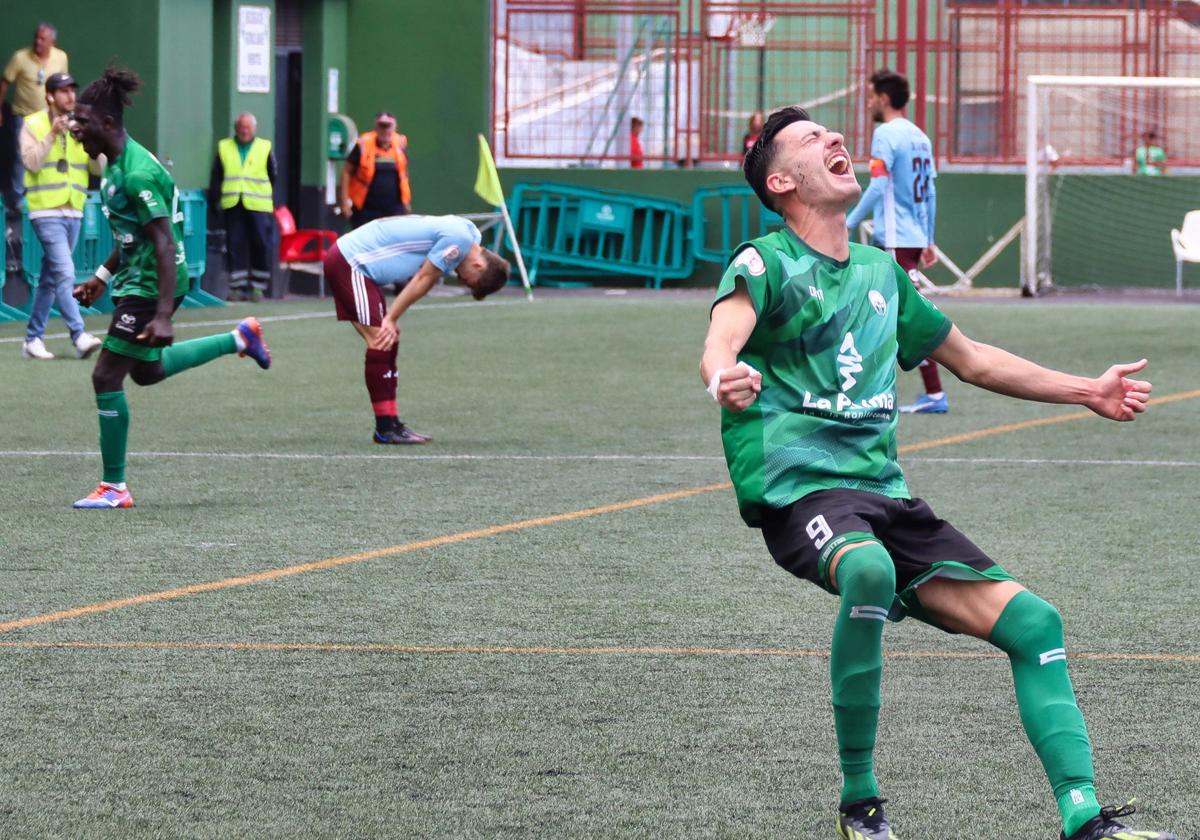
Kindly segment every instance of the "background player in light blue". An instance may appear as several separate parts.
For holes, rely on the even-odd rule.
[[[338,319],[350,321],[366,342],[365,378],[376,420],[375,442],[381,444],[423,444],[432,439],[412,430],[399,420],[396,401],[397,381],[398,320],[415,301],[427,294],[443,274],[455,273],[478,301],[504,286],[509,279],[510,264],[493,252],[480,246],[480,232],[471,221],[455,216],[406,215],[374,220],[339,238],[324,260],[325,276],[334,297]],[[399,283],[405,284],[388,309],[381,287]]]
[[[935,264],[934,233],[936,214],[935,170],[931,142],[922,130],[903,115],[910,96],[909,83],[904,77],[885,68],[870,76],[867,106],[876,126],[872,139],[870,169],[871,181],[858,204],[847,217],[847,225],[852,231],[873,211],[873,244],[888,251],[906,272]],[[899,408],[904,413],[945,413],[948,405],[936,363],[926,358],[919,366],[926,393],[914,403]]]

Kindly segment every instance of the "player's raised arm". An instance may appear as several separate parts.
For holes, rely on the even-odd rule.
[[[1091,378],[1068,374],[1046,368],[1000,348],[972,340],[954,326],[945,340],[930,356],[949,369],[961,380],[1000,394],[1040,402],[1083,405],[1099,415],[1116,421],[1129,421],[1145,410],[1152,386],[1150,382],[1127,377],[1144,369],[1148,363],[1146,358],[1133,363],[1113,365],[1099,377]]]
[[[737,355],[745,345],[758,319],[749,294],[744,285],[739,283],[734,292],[713,306],[710,324],[700,365],[701,378],[716,400],[722,405],[735,411],[742,411],[754,402],[761,389],[762,375],[745,364],[738,364]]]

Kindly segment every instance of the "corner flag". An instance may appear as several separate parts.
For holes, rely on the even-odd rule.
[[[488,143],[481,133],[479,137],[479,166],[474,189],[477,195],[489,204],[495,207],[504,205],[503,192],[493,158]]]
[[[479,165],[474,190],[478,196],[492,206],[499,208],[517,263],[522,282],[529,300],[533,300],[532,290],[515,231],[505,201],[498,174],[490,148],[484,136],[479,133]]]

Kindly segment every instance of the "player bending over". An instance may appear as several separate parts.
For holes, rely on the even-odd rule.
[[[830,658],[834,720],[843,779],[837,825],[838,837],[859,840],[892,839],[872,764],[879,710],[884,622],[910,615],[949,632],[967,633],[990,642],[1009,656],[1021,720],[1049,778],[1069,840],[1175,840],[1171,833],[1127,830],[1116,820],[1134,809],[1102,809],[1097,801],[1089,738],[1069,680],[1061,617],[1054,607],[1017,583],[1008,573],[922,501],[911,497],[896,458],[895,366],[910,369],[928,355],[966,382],[1009,396],[1045,402],[1079,404],[1110,420],[1129,421],[1146,408],[1151,383],[1125,378],[1143,369],[1147,362],[1113,366],[1094,380],[1048,370],[998,348],[970,340],[916,291],[905,272],[881,250],[849,243],[844,214],[861,193],[841,136],[811,121],[804,110],[793,106],[773,113],[744,163],[745,176],[765,206],[784,215],[786,228],[742,245],[719,285],[700,367],[703,380],[721,406],[723,443],[741,514],[749,525],[760,529],[773,559],[786,570],[841,597]],[[968,836],[968,828],[946,828],[945,836]]]
[[[350,321],[366,342],[365,379],[375,417],[374,442],[381,444],[425,444],[432,438],[415,432],[398,419],[396,398],[397,386],[398,319],[417,300],[429,292],[443,273],[455,272],[478,301],[501,288],[508,282],[510,267],[505,260],[480,245],[480,232],[471,221],[455,216],[408,216],[390,217],[373,221],[339,238],[324,260],[324,270],[334,298],[338,320]],[[405,284],[388,309],[380,287],[397,283]]]
[[[115,310],[92,376],[98,410],[103,471],[101,483],[90,495],[73,503],[75,508],[133,508],[134,502],[124,481],[129,415],[123,384],[127,375],[138,385],[149,385],[227,354],[249,355],[265,370],[272,360],[256,318],[245,318],[234,331],[175,343],[171,317],[191,288],[182,241],[183,214],[179,209],[179,194],[170,175],[154,156],[125,132],[122,112],[141,83],[131,71],[109,68],[78,97],[72,131],[92,159],[106,154],[108,165],[100,186],[102,209],[111,227],[117,245],[93,277],[75,289],[75,296],[85,305],[91,304],[110,283]]]

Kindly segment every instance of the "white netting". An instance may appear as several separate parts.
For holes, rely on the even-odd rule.
[[[1026,232],[1022,283],[1031,290],[1056,286],[1079,287],[1174,287],[1176,271],[1170,231],[1181,226],[1185,213],[1200,207],[1200,79],[1148,79],[1033,77],[1029,90],[1027,137]]]

